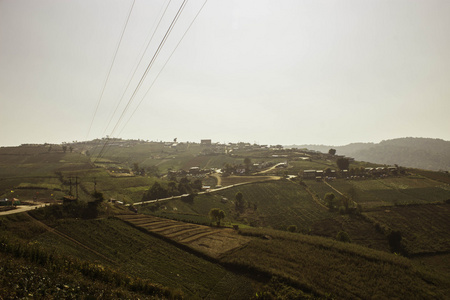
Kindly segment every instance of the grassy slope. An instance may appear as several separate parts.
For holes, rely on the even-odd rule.
[[[381,224],[393,230],[400,231],[402,238],[402,242],[405,246],[409,254],[413,255],[415,254],[441,252],[448,253],[450,250],[450,239],[449,235],[450,229],[450,204],[431,204],[427,205],[420,205],[389,207],[386,209],[367,212],[363,214],[367,216],[374,222]]]
[[[79,196],[81,200],[86,201],[92,200],[89,195],[94,189],[94,181],[97,181],[97,190],[102,191],[105,198],[113,198],[127,202],[133,202],[141,200],[143,194],[157,179],[153,177],[123,177],[113,178],[104,168],[97,168],[92,165],[89,158],[79,153],[63,153],[60,149],[57,153],[54,145],[52,152],[48,151],[49,147],[40,146],[35,147],[1,148],[0,155],[0,197],[15,197],[24,200],[29,200],[35,197],[39,199],[60,199],[70,191],[69,177],[73,177],[73,189],[71,193],[75,194],[75,176],[78,176],[79,188]]]
[[[256,239],[245,247],[222,257],[222,261],[245,269],[256,270],[279,276],[294,285],[318,295],[342,299],[358,298],[367,299],[371,298],[382,299],[392,298],[417,299],[445,298],[444,290],[445,286],[442,280],[427,273],[420,272],[407,259],[383,252],[372,250],[356,245],[348,244],[317,237],[263,230],[249,230],[246,234],[265,236],[265,239]]]
[[[231,273],[219,265],[207,261],[127,225],[122,221],[114,219],[84,220],[67,219],[58,221],[57,230],[78,241],[82,242],[87,248],[83,247],[45,230],[26,215],[3,218],[2,225],[10,234],[28,242],[36,242],[48,251],[75,258],[79,258],[95,263],[100,264],[129,275],[140,277],[173,289],[181,289],[185,295],[215,298],[233,298],[239,295],[246,297],[254,293],[255,282],[245,277]],[[91,249],[103,255],[101,256],[87,249]],[[231,285],[235,289],[228,289]]]
[[[336,213],[331,213],[326,209],[317,204],[307,192],[303,188],[298,185],[288,181],[274,181],[270,182],[257,183],[240,186],[212,193],[197,196],[193,203],[187,203],[180,200],[167,201],[156,214],[173,217],[179,219],[197,222],[201,220],[208,222],[208,213],[213,208],[218,208],[223,209],[226,215],[225,222],[232,223],[250,224],[261,226],[283,229],[290,225],[295,225],[300,229],[307,229],[310,225],[319,220],[333,217]],[[246,204],[246,208],[244,212],[237,212],[234,203],[235,196],[237,192],[242,192]],[[224,203],[220,200],[224,197],[230,200]]]
[[[337,180],[330,183],[334,188],[345,194],[352,188],[356,194],[355,201],[362,204],[363,208],[371,208],[389,205],[422,204],[437,202],[442,202],[450,197],[450,189],[442,183],[427,178],[414,176],[406,177],[391,177],[383,179],[351,180]],[[321,197],[330,190],[328,187],[322,188],[325,183],[306,183],[318,192]]]

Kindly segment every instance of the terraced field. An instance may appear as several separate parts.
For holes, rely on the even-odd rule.
[[[124,221],[158,235],[189,247],[195,250],[217,259],[221,254],[240,247],[248,243],[252,238],[239,235],[236,231],[228,228],[215,228],[207,226],[187,223],[146,215],[140,215],[122,215],[118,217]]]

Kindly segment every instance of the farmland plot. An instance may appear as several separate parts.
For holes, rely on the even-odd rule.
[[[295,225],[299,228],[306,229],[315,221],[331,217],[334,215],[314,201],[310,194],[305,191],[301,186],[287,181],[275,181],[277,182],[256,183],[237,187],[219,192],[220,194],[229,199],[234,199],[236,193],[240,191],[244,196],[245,202],[257,205],[257,212],[262,223],[261,226],[283,229],[290,225]]]
[[[49,231],[34,238],[42,245],[60,253],[120,269],[121,272],[135,276],[176,289],[182,289],[189,298],[216,299],[235,299],[239,297],[250,298],[258,284],[249,278],[229,272],[224,268],[181,249],[161,239],[145,233],[132,227],[117,219],[100,219],[96,220],[61,220],[56,229],[87,246],[82,247],[69,241],[59,238]],[[163,234],[164,224],[170,227],[180,224],[179,233],[193,228],[183,227],[183,223],[166,223],[164,219],[157,219],[139,218],[138,215],[122,217],[130,219],[130,223],[134,221],[142,226],[150,226],[161,231],[157,234]],[[93,249],[109,259],[113,264],[90,252],[85,249]],[[168,232],[175,235],[175,231],[172,227]],[[191,232],[191,238],[196,234]],[[230,285],[236,289],[229,289]],[[180,239],[186,239],[180,235]]]
[[[217,258],[220,255],[226,252],[242,246],[249,242],[250,238],[241,236],[234,230],[227,228],[215,228],[207,226],[187,223],[171,220],[145,215],[124,215],[119,217],[125,221],[148,231],[172,240],[178,243],[186,245],[209,256]]]
[[[250,229],[247,233],[256,236],[270,236],[270,239],[254,239],[245,247],[224,255],[221,260],[227,263],[285,278],[306,290],[322,298],[339,299],[391,299],[399,297],[403,299],[444,299],[445,295],[440,288],[446,284],[438,285],[432,277],[418,272],[406,258],[352,244],[339,242],[328,239],[306,235],[272,231],[265,229]]]
[[[402,241],[405,245],[407,251],[411,254],[442,252],[446,252],[450,251],[450,205],[446,204],[426,204],[424,205],[396,206],[381,210],[366,212],[365,214],[375,222],[386,225],[393,230],[400,231],[403,238]]]
[[[444,184],[428,179],[421,179],[406,177],[398,178],[373,179],[363,180],[339,180],[329,183],[342,193],[347,193],[352,188],[356,195],[354,199],[357,203],[362,204],[363,208],[372,208],[381,206],[413,204],[423,204],[443,201],[450,198],[450,188]]]

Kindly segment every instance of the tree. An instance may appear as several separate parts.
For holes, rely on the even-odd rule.
[[[245,202],[243,198],[243,194],[241,192],[237,192],[239,193],[236,193],[235,198],[236,199],[235,204],[236,210],[243,211],[245,208]]]
[[[168,183],[168,188],[169,186],[171,192],[172,194],[175,190],[177,186],[177,183],[175,181],[171,181]]]
[[[102,202],[104,199],[103,193],[96,191],[94,191],[91,195],[94,197],[95,201]]]
[[[328,153],[331,155],[335,155],[336,153],[336,149],[330,148],[332,149],[329,149]]]
[[[201,191],[203,186],[203,184],[201,180],[200,179],[196,179],[191,185],[191,186],[194,190]]]
[[[244,160],[245,168],[245,172],[248,174],[250,172],[251,160],[249,157],[246,157]]]
[[[295,225],[289,225],[287,228],[288,231],[291,232],[296,232],[297,230],[297,226]]]
[[[340,170],[348,170],[349,166],[350,162],[349,164],[349,159],[347,158],[338,158],[336,162],[337,162],[337,165]]]
[[[192,193],[192,189],[190,180],[186,177],[184,177],[180,179],[178,186],[178,190],[180,194]]]
[[[342,231],[338,232],[338,233],[336,237],[336,240],[343,242],[347,242],[350,243],[351,241],[349,236],[347,232],[343,231]]]
[[[399,253],[406,256],[407,254],[407,252],[402,242],[402,235],[400,231],[391,231],[387,236],[390,248],[392,252]]]
[[[151,176],[159,177],[160,175],[159,169],[158,166],[154,165],[147,168],[147,174]]]
[[[159,182],[155,182],[152,186],[147,192],[144,196],[143,199],[144,201],[149,200],[165,198],[169,195],[168,194],[167,190],[162,187]]]
[[[225,218],[225,214],[223,210],[221,210],[218,208],[212,208],[209,213],[210,218],[217,223],[217,226],[221,226],[220,225],[221,220]]]
[[[228,175],[234,172],[234,170],[235,170],[233,166],[232,167],[229,163],[225,163],[223,167],[223,173],[227,174]]]
[[[325,202],[329,209],[333,209],[334,208],[334,204],[333,202],[335,198],[335,197],[334,193],[326,193],[324,198]]]
[[[66,153],[67,149],[67,145],[63,145],[62,148],[63,152]]]

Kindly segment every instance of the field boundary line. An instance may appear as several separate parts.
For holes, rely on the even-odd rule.
[[[313,200],[314,201],[321,207],[327,210],[329,210],[329,208],[322,203],[321,202],[311,190],[308,186],[304,185],[306,186],[303,186],[308,193],[309,193]],[[291,183],[296,184],[296,183],[290,180],[289,180]]]
[[[61,237],[78,245],[87,250],[113,264],[113,265],[117,265],[117,263],[109,258],[82,243],[75,239],[59,231],[58,230],[47,225],[41,221],[32,216],[27,212],[26,214],[38,224],[42,227],[46,229],[46,230],[55,234]]]

